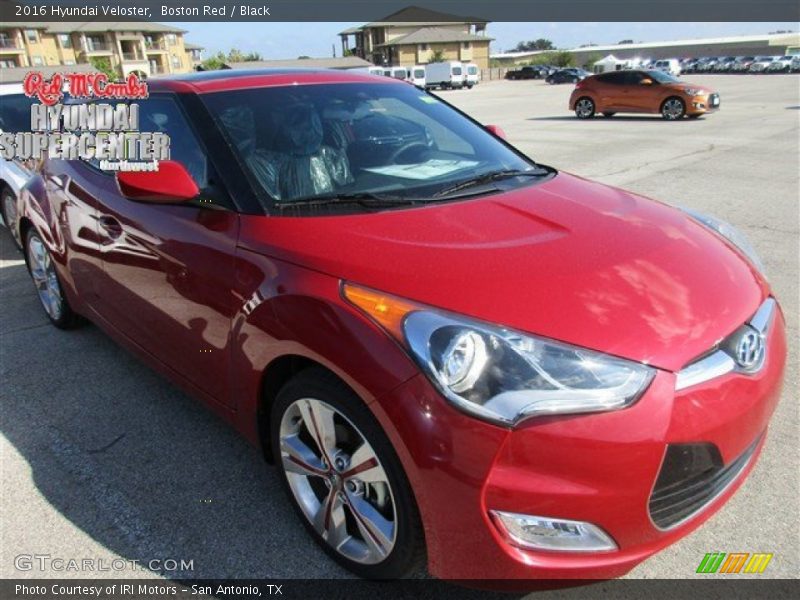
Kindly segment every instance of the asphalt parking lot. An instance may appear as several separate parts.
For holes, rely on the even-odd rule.
[[[330,578],[349,577],[320,551],[304,531],[262,458],[219,419],[122,350],[91,325],[72,332],[60,332],[47,323],[25,269],[5,229],[0,229],[0,466],[1,577],[77,577],[80,573],[15,569],[14,556],[41,553],[64,558],[194,560],[194,570],[176,574],[193,577]],[[502,126],[509,140],[539,162],[678,205],[709,212],[732,222],[745,232],[760,253],[788,322],[791,354],[782,401],[772,422],[766,448],[754,472],[728,505],[698,531],[634,569],[629,578],[692,578],[705,552],[771,552],[775,556],[762,577],[796,577],[800,571],[800,412],[798,408],[798,206],[800,187],[800,76],[708,76],[684,77],[714,87],[721,95],[721,111],[696,121],[664,122],[658,115],[622,116],[580,121],[566,109],[571,85],[550,86],[540,81],[486,82],[471,90],[445,92],[441,96],[484,123]],[[128,570],[100,572],[95,576],[142,576]]]

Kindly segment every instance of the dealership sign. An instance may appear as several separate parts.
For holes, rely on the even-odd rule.
[[[43,158],[92,161],[99,169],[117,171],[158,171],[158,161],[170,159],[170,137],[163,132],[140,132],[139,127],[139,105],[131,100],[146,99],[149,94],[147,83],[132,74],[123,82],[111,82],[103,73],[85,73],[55,74],[49,81],[38,72],[31,72],[26,75],[23,86],[25,95],[36,100],[30,107],[30,130],[25,132],[0,132],[0,156],[6,160],[39,160]]]

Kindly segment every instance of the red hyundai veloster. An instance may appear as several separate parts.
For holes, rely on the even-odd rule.
[[[785,323],[755,253],[736,229],[711,217],[687,212],[535,163],[487,129],[431,94],[392,79],[343,72],[278,70],[205,73],[150,82],[150,98],[140,103],[141,130],[169,133],[172,157],[153,173],[109,173],[89,161],[46,160],[21,196],[19,227],[30,271],[45,310],[56,327],[69,328],[85,317],[213,408],[273,460],[300,519],[331,556],[360,576],[401,577],[426,560],[430,573],[448,579],[616,577],[697,527],[727,500],[754,466],[780,393],[786,353]]]

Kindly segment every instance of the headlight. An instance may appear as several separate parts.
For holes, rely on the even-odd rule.
[[[757,253],[753,247],[744,235],[732,225],[720,219],[686,208],[681,208],[684,212],[701,224],[710,229],[727,240],[737,248],[763,276],[765,272],[764,266]]]
[[[696,96],[704,94],[705,92],[704,90],[692,88],[688,88],[683,91],[688,95],[691,96]]]
[[[598,412],[624,408],[635,402],[651,381],[655,371],[647,366],[595,352],[439,311],[350,284],[344,284],[344,296],[375,320],[404,345],[428,377],[449,401],[467,413],[508,427],[533,416]]]

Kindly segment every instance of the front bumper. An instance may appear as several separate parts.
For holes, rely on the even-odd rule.
[[[703,114],[718,110],[720,107],[720,98],[718,93],[711,93],[709,94],[703,94],[695,96],[690,96],[686,98],[687,114]]]
[[[675,392],[675,373],[660,371],[643,397],[628,409],[606,413],[540,418],[511,431],[462,414],[447,403],[422,374],[415,377],[372,405],[399,452],[419,505],[425,531],[431,573],[445,579],[601,579],[621,576],[640,562],[694,530],[726,502],[754,466],[764,442],[763,435],[780,396],[786,351],[783,317],[778,310],[769,335],[767,360],[756,375],[731,374]],[[733,480],[689,519],[669,529],[658,528],[652,520],[648,504],[669,446],[700,443],[713,445],[727,466],[753,446],[752,455]],[[508,543],[488,515],[494,510],[589,522],[604,530],[617,544],[618,550],[590,553],[573,553],[524,550]]]

